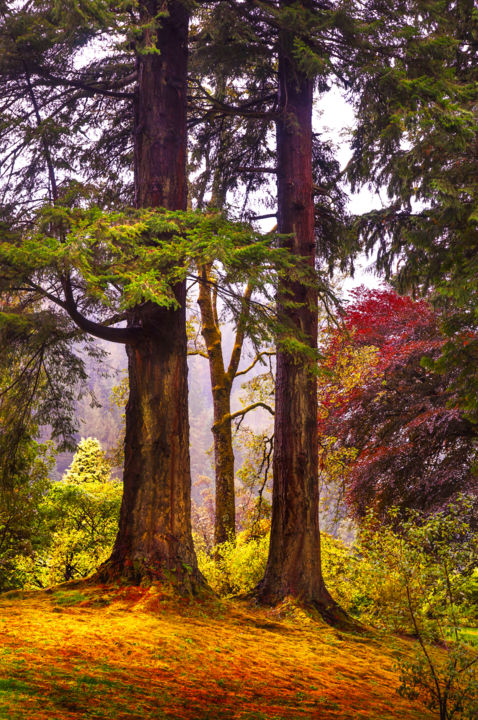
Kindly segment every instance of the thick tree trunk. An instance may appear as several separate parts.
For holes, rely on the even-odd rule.
[[[124,492],[118,534],[111,558],[99,573],[110,578],[120,576],[134,582],[149,580],[169,581],[180,590],[194,591],[204,583],[197,568],[191,532],[190,511],[191,479],[190,475],[185,300],[185,285],[181,284],[174,290],[181,309],[169,310],[147,303],[131,312],[131,324],[144,327],[143,340],[128,346],[130,394],[126,409]],[[138,52],[138,88],[136,106],[135,154],[136,203],[139,208],[161,206],[171,209],[186,209],[187,198],[186,171],[186,114],[188,11],[181,2],[151,2],[139,3],[145,24],[167,5],[168,15],[160,17],[155,43],[160,52]],[[153,44],[153,32],[147,29],[141,49]]]
[[[235,537],[235,498],[234,475],[234,456],[232,442],[232,426],[230,404],[232,381],[225,369],[222,351],[221,334],[218,324],[208,268],[204,266],[200,270],[202,281],[199,286],[198,304],[200,308],[202,333],[206,346],[208,357],[213,400],[214,422],[213,427],[215,467],[215,518],[214,539],[215,545]]]
[[[191,532],[190,505],[189,429],[188,422],[186,340],[184,329],[185,314],[183,301],[182,308],[174,312],[151,305],[138,313],[143,326],[147,331],[144,341],[128,348],[130,393],[126,409],[124,488],[119,531],[109,564],[114,572],[136,582],[146,578],[153,580],[165,580],[193,590],[198,578]]]
[[[170,209],[187,209],[187,178],[186,171],[187,137],[186,115],[187,101],[188,11],[181,1],[141,0],[143,22],[148,22],[165,8],[170,14],[159,19],[160,26],[156,29],[155,50],[147,53],[147,49],[154,41],[152,28],[147,30],[137,57],[138,87],[136,103],[135,134],[135,190],[137,207],[164,207]]]
[[[325,587],[321,572],[318,509],[318,466],[317,391],[314,359],[292,356],[279,347],[277,353],[276,400],[271,539],[266,573],[256,591],[260,600],[273,605],[289,595],[317,607],[323,615],[333,620],[337,608]],[[292,66],[290,41],[284,31],[279,61],[279,90],[280,118],[277,124],[278,184],[278,233],[292,236],[284,243],[298,256],[303,257],[312,268],[315,261],[314,218],[312,168],[312,126],[313,80],[306,77]],[[316,289],[297,282],[283,281],[279,289],[279,314],[314,351],[317,346],[318,300]]]

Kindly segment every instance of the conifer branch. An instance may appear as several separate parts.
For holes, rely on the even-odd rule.
[[[138,326],[132,326],[125,328],[114,328],[91,320],[87,318],[79,312],[77,304],[74,298],[70,277],[68,276],[62,281],[65,297],[65,308],[69,315],[79,328],[101,339],[117,343],[128,344],[133,344],[139,340],[142,334],[142,329]]]

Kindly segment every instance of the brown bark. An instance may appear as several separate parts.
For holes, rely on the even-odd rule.
[[[318,467],[317,392],[314,359],[289,355],[278,345],[277,354],[276,398],[271,539],[266,574],[255,592],[261,601],[274,604],[289,595],[317,607],[323,615],[332,619],[337,613],[337,607],[326,589],[321,573],[318,507]],[[279,95],[280,117],[276,124],[278,171],[278,232],[292,237],[284,242],[294,254],[303,258],[313,268],[315,261],[314,217],[312,167],[312,126],[313,80],[300,72],[292,65],[291,39],[284,30],[282,34],[279,62]],[[316,290],[306,284],[285,280],[280,283],[278,294],[279,314],[314,351],[317,346],[318,300]],[[287,307],[287,301],[294,302],[294,308]]]
[[[187,209],[187,184],[186,167],[187,139],[186,116],[188,39],[188,11],[181,1],[144,0],[140,3],[144,23],[150,21],[160,10],[167,9],[170,15],[160,18],[155,45],[159,52],[144,52],[153,43],[152,30],[145,31],[145,37],[137,56],[138,80],[135,120],[135,194],[137,207],[164,207],[170,209]]]
[[[148,302],[131,312],[129,325],[142,328],[140,339],[127,345],[130,391],[126,412],[124,490],[118,534],[111,558],[99,572],[108,578],[120,576],[136,583],[145,579],[171,582],[180,590],[194,591],[204,583],[197,568],[191,532],[190,509],[191,479],[190,475],[185,300],[185,284],[179,284],[174,291],[181,308],[174,310],[161,308]],[[138,53],[138,89],[136,101],[135,173],[137,206],[161,206],[171,209],[187,209],[186,170],[186,112],[188,11],[181,2],[140,2],[143,19],[148,21],[167,6],[170,15],[161,17],[157,33],[156,45],[160,52]],[[143,45],[152,45],[147,30]]]
[[[215,514],[214,543],[218,544],[235,537],[235,498],[234,475],[234,456],[232,442],[232,424],[230,408],[230,400],[233,377],[229,376],[225,369],[223,357],[220,328],[218,322],[212,286],[210,282],[210,269],[204,266],[200,270],[202,281],[199,285],[198,302],[201,314],[201,331],[205,342],[208,357],[213,401],[214,421],[213,427],[215,468]]]
[[[235,461],[232,440],[232,423],[234,418],[264,404],[260,403],[253,404],[239,413],[231,413],[231,397],[232,385],[238,372],[245,336],[245,327],[249,314],[250,303],[253,287],[249,282],[242,297],[242,309],[238,320],[234,343],[227,369],[224,364],[222,341],[217,305],[217,296],[210,266],[203,265],[198,268],[200,278],[198,300],[201,316],[201,333],[204,338],[209,365],[213,403],[213,413],[214,421],[212,429],[214,440],[215,474],[215,512],[214,543],[217,545],[235,537],[235,496],[234,467]]]

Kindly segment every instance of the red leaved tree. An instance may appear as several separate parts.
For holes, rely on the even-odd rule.
[[[336,439],[335,447],[356,448],[357,453],[346,473],[346,498],[355,516],[362,517],[371,505],[383,519],[389,506],[412,507],[429,512],[442,507],[460,492],[477,492],[478,477],[473,466],[476,456],[477,428],[463,416],[450,391],[453,380],[452,373],[436,374],[423,365],[423,357],[437,358],[445,341],[440,332],[440,317],[426,301],[398,295],[391,288],[369,289],[362,287],[355,290],[345,316],[343,327],[328,336],[325,348],[325,364],[332,373],[322,382],[319,418],[320,432]]]

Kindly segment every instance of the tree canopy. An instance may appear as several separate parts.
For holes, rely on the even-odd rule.
[[[434,359],[439,356],[446,341],[440,331],[440,315],[425,300],[415,301],[390,289],[370,290],[363,288],[357,289],[347,308],[343,327],[326,338],[324,368],[332,374],[323,377],[319,394],[319,421],[321,432],[334,440],[337,446],[356,453],[348,459],[345,483],[347,500],[356,516],[363,517],[371,506],[385,520],[389,507],[415,508],[429,513],[443,508],[461,492],[476,493],[478,480],[476,461],[476,428],[459,408],[453,386],[453,370],[438,374],[427,368],[422,358]]]

